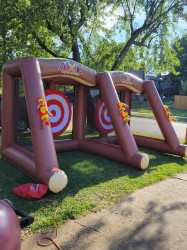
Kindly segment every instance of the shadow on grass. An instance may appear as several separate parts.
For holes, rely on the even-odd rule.
[[[172,164],[177,164],[181,166],[185,165],[187,163],[186,159],[180,156],[170,154],[156,151],[148,150],[149,149],[144,149],[144,151],[146,154],[150,154],[154,156],[154,158],[152,158],[151,157],[149,165],[151,166],[146,169],[147,172],[151,172],[154,168],[156,170],[158,166],[165,167],[166,165],[170,166]]]
[[[148,168],[144,171],[133,168],[129,166],[112,161],[99,156],[93,155],[86,153],[77,151],[60,153],[57,154],[59,163],[59,167],[67,174],[68,178],[68,184],[62,192],[55,194],[49,192],[42,198],[47,199],[51,199],[61,203],[63,199],[69,196],[74,197],[79,191],[84,189],[88,187],[92,187],[100,184],[105,183],[111,180],[126,176],[129,180],[133,180],[145,174],[151,175],[153,171],[160,171],[161,167],[167,165],[169,166],[176,163],[181,166],[185,165],[187,162],[181,157],[160,153],[150,150],[144,149],[143,152],[148,154],[150,160],[150,164]],[[29,213],[33,213],[40,208],[41,204],[35,204],[35,200],[29,200],[23,199],[14,195],[12,189],[17,185],[11,181],[0,174],[0,199],[6,198],[11,200],[16,207],[24,210]],[[8,162],[1,158],[0,159],[0,171],[15,182],[21,185],[27,183],[33,183],[34,181],[28,176]],[[166,173],[165,176],[170,175],[169,173]]]
[[[148,154],[150,161],[149,167],[144,171],[136,169],[132,167],[109,160],[99,156],[77,151],[58,153],[57,155],[59,163],[59,167],[68,175],[68,184],[62,192],[55,194],[48,192],[43,198],[57,201],[60,205],[65,198],[70,197],[74,198],[80,191],[86,188],[91,188],[101,184],[105,184],[109,181],[115,181],[109,187],[112,191],[112,185],[119,185],[124,186],[126,182],[131,183],[128,185],[134,185],[135,181],[142,176],[147,175],[146,177],[148,180],[138,188],[152,183],[149,180],[150,176],[155,172],[163,171],[163,169],[167,164],[167,170],[160,179],[173,174],[169,166],[176,163],[181,167],[180,169],[175,171],[175,173],[182,170],[182,166],[186,164],[186,160],[181,157],[162,153],[146,149],[139,149],[144,153]],[[36,204],[34,200],[20,198],[13,194],[13,188],[16,187],[16,183],[20,185],[27,183],[33,183],[34,181],[28,176],[0,156],[0,170],[4,175],[0,175],[0,199],[6,198],[12,201],[15,207],[19,208],[29,213],[34,213],[40,209],[41,204]],[[31,138],[29,133],[26,133],[20,136],[20,138],[27,141]],[[69,218],[74,217],[70,207],[67,217]],[[124,188],[124,196],[131,192],[136,188],[132,188],[132,191],[129,191]],[[71,133],[67,133],[63,138],[68,140],[71,136]],[[123,178],[120,184],[116,183],[119,178]],[[5,177],[5,174],[8,178]],[[154,180],[158,181],[159,179]]]
[[[22,142],[27,143],[25,142],[30,142],[31,144],[32,140],[31,132],[29,130],[23,133],[19,133],[18,136],[18,141],[20,140]],[[70,130],[66,131],[65,132],[65,133],[59,136],[55,137],[55,140],[70,139],[72,139],[72,131]]]

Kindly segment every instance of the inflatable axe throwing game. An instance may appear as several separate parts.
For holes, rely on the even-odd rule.
[[[59,167],[56,152],[61,152],[75,150],[84,151],[95,154],[141,169],[147,168],[149,163],[149,159],[147,155],[138,152],[138,146],[149,148],[155,150],[187,157],[187,147],[180,144],[172,125],[172,119],[167,109],[162,102],[153,81],[144,81],[131,74],[122,72],[107,72],[99,73],[78,63],[71,60],[61,58],[55,59],[39,59],[32,57],[29,57],[6,62],[3,67],[2,140],[2,144],[1,153],[3,157],[21,169],[38,182],[47,185],[49,190],[56,193],[62,190],[67,185],[67,176]],[[133,136],[130,130],[130,117],[131,93],[145,93],[161,131],[163,135],[163,139],[157,139],[149,137],[137,136]],[[29,123],[32,139],[32,151],[23,145],[18,145],[15,134],[15,130],[17,115],[17,108],[15,104],[18,98],[18,83],[23,85],[24,93],[28,113]],[[87,90],[95,90],[96,88],[100,94],[100,99],[97,103],[93,114],[96,126],[101,133],[107,134],[107,136],[99,136],[96,138],[89,138],[85,137],[87,99]],[[56,89],[56,86],[63,86],[73,86],[74,91],[73,114],[71,111],[71,106],[68,100],[62,91]],[[72,139],[55,140],[54,138],[63,133],[67,128],[72,118]],[[114,131],[111,136],[110,131]]]

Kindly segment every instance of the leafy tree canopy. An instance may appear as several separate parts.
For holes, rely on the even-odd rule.
[[[126,56],[130,48],[135,47],[139,47],[141,52],[143,53],[142,58],[148,59],[147,60],[148,65],[153,65],[156,71],[162,71],[169,70],[176,73],[174,66],[179,63],[177,59],[177,55],[172,47],[172,40],[176,33],[176,26],[181,18],[185,18],[184,14],[185,10],[186,0],[120,0],[114,1],[110,1],[114,3],[114,8],[119,8],[119,7],[123,10],[120,15],[118,24],[122,30],[125,30],[126,34],[126,38],[124,46],[114,63],[112,67],[113,70],[117,69]],[[143,22],[139,23],[138,16],[142,17]]]
[[[177,40],[178,41],[174,43],[173,47],[177,54],[178,59],[179,61],[179,65],[175,67],[176,72],[178,72],[178,75],[171,73],[168,75],[169,80],[175,85],[176,85],[179,93],[181,89],[181,94],[187,95],[187,35],[184,35],[181,39]]]
[[[177,68],[176,66],[176,71],[180,72],[179,77],[183,82],[187,80],[187,34],[183,36],[179,41],[180,48],[179,46],[174,46],[174,48],[178,54],[178,58],[180,62],[180,64]]]
[[[1,0],[0,5],[0,64],[8,60],[29,55],[40,57],[63,57],[70,58],[98,70],[127,70],[130,68],[136,68],[144,66],[147,70],[162,71],[168,70],[172,72],[177,73],[175,66],[179,64],[176,49],[171,47],[172,39],[176,32],[172,33],[176,26],[180,18],[185,19],[184,7],[187,0],[79,0]],[[124,37],[124,41],[117,43],[113,37],[121,32]],[[142,15],[143,22],[139,22],[138,16]]]
[[[98,16],[102,15],[101,3],[97,0],[39,0],[41,1],[33,0],[8,0],[6,1],[2,1],[0,5],[0,19],[1,41],[1,47],[7,50],[4,54],[7,58],[23,56],[28,54],[36,56],[71,57],[76,61],[80,61],[80,51],[81,43],[84,43],[87,31],[93,29],[97,29],[97,26],[102,25],[98,21]]]

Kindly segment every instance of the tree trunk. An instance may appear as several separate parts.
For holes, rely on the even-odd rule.
[[[73,60],[74,60],[78,62],[80,62],[80,54],[78,44],[77,39],[76,37],[75,42],[74,40],[72,46]]]
[[[127,54],[130,48],[133,44],[140,33],[146,29],[146,26],[145,25],[140,28],[134,31],[131,35],[131,36],[122,50],[120,54],[117,58],[114,64],[111,69],[111,71],[113,71],[117,70],[119,66],[122,62]]]
[[[133,41],[136,39],[130,38],[127,42],[123,49],[122,50],[120,54],[117,58],[111,69],[111,71],[113,71],[117,70],[120,64],[121,64],[129,50],[133,43]]]

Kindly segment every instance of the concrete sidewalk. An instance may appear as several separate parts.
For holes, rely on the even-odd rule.
[[[145,134],[152,136],[152,135],[159,136],[163,136],[161,131],[156,120],[151,118],[137,117],[131,117],[131,121],[130,126],[131,131],[136,133]],[[179,140],[185,140],[187,125],[187,123],[181,122],[173,122],[172,125]]]
[[[133,250],[131,249],[140,250],[187,250],[187,174],[178,174],[175,178],[171,178],[136,191],[131,195],[108,208],[103,210],[100,212],[88,215],[79,219],[71,221],[58,229],[58,238],[56,242],[60,247],[61,249],[70,250],[68,249],[77,250]],[[44,235],[39,235],[30,238],[22,242],[22,250],[42,249],[43,248],[37,245],[37,240]],[[53,243],[52,245],[44,248],[48,250],[57,249]],[[44,236],[50,236],[48,234]]]

